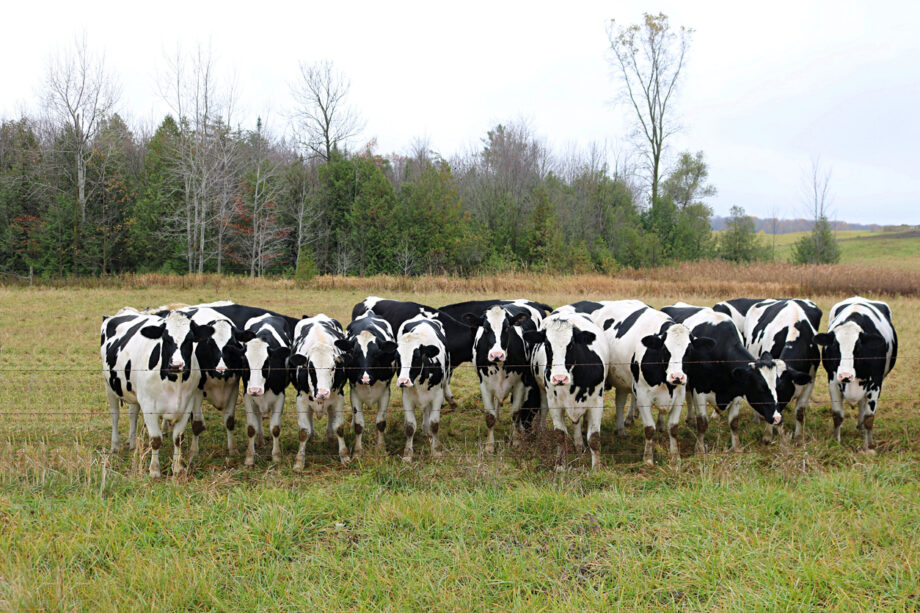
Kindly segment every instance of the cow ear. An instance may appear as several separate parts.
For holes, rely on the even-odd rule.
[[[255,333],[250,330],[234,330],[234,338],[238,341],[242,343],[246,343],[255,338]]]
[[[434,345],[422,345],[419,349],[421,355],[428,358],[433,358],[437,356],[440,352],[439,348]]]
[[[860,343],[865,344],[871,344],[873,345],[884,344],[885,342],[884,338],[879,334],[873,333],[864,333],[860,333],[859,338]]]
[[[380,352],[385,353],[389,353],[397,351],[397,345],[395,342],[386,340],[378,342],[378,348]]]
[[[755,363],[749,363],[747,368],[741,367],[736,367],[732,369],[731,374],[733,379],[737,382],[742,383],[746,382],[749,376],[750,369],[755,367]]]
[[[573,335],[573,339],[576,343],[580,344],[589,345],[597,338],[595,333],[590,331],[586,331],[578,330]]]
[[[530,319],[530,313],[522,313],[515,317],[511,321],[511,325],[519,325]]]
[[[532,344],[539,344],[544,342],[546,338],[545,331],[541,330],[526,330],[523,336],[525,341]]]
[[[482,326],[483,318],[472,313],[465,313],[463,316],[463,320],[470,326],[474,328]]]
[[[301,319],[308,319],[310,316],[306,314],[303,314]]]
[[[275,348],[269,349],[269,355],[274,358],[281,358],[288,359],[291,353],[289,348],[285,347],[277,347]]]
[[[204,342],[214,334],[214,327],[210,325],[197,325],[193,320],[191,323],[191,331],[195,342]]]
[[[339,349],[345,352],[349,352],[353,349],[354,345],[354,341],[351,339],[337,339],[334,344]]]
[[[833,342],[833,335],[830,333],[819,333],[814,336],[814,342],[822,347],[826,347]]]
[[[692,346],[696,349],[710,349],[714,348],[716,344],[714,339],[707,337],[692,337],[691,342]]]
[[[646,347],[652,349],[660,349],[664,344],[664,340],[661,336],[657,335],[649,335],[642,338],[642,344]]]
[[[296,367],[300,367],[307,363],[307,358],[303,355],[298,353],[294,353],[296,354],[291,355],[289,360],[291,364]]]
[[[797,385],[805,385],[811,382],[812,378],[810,374],[805,372],[800,371],[787,367],[785,372],[789,374],[793,382]]]
[[[141,334],[147,338],[152,339],[157,339],[161,338],[165,329],[165,323],[157,326],[146,326],[141,329]]]

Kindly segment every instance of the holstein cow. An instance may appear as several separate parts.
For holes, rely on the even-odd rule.
[[[438,438],[441,406],[446,398],[447,386],[451,372],[450,356],[446,348],[447,342],[442,323],[436,319],[420,314],[402,323],[397,335],[397,359],[399,371],[396,384],[402,391],[402,402],[404,411],[406,440],[403,456],[404,461],[411,461],[413,454],[413,440],[416,429],[415,408],[423,409],[422,431],[431,436],[431,452],[433,457],[441,457],[441,450]]]
[[[442,326],[446,341],[446,349],[450,357],[451,368],[472,360],[472,345],[474,337],[474,331],[471,327],[448,314],[431,307],[417,303],[390,300],[372,296],[353,306],[352,317],[353,321],[366,312],[371,311],[387,321],[393,330],[398,331],[404,322],[419,315],[439,322]],[[448,381],[446,389],[446,399],[452,407],[456,407]]]
[[[273,439],[272,460],[276,462],[281,460],[280,429],[286,388],[290,380],[288,361],[290,353],[292,328],[289,334],[289,318],[277,315],[265,314],[248,319],[241,331],[237,331],[236,338],[245,345],[245,350],[241,373],[244,393],[243,400],[246,411],[248,444],[244,465],[253,466],[255,459],[255,441],[257,434],[261,442],[264,438],[262,423],[264,417],[270,415],[271,434]]]
[[[714,339],[713,348],[694,350],[694,359],[685,365],[687,380],[688,422],[696,424],[697,438],[696,452],[706,452],[704,437],[708,424],[707,403],[713,404],[721,413],[727,408],[733,451],[741,451],[738,436],[738,419],[743,398],[768,422],[778,423],[782,420],[776,389],[777,377],[788,369],[782,360],[776,360],[766,351],[757,359],[745,347],[740,332],[730,316],[709,308],[678,303],[660,309],[674,320],[688,327],[694,336]],[[794,379],[804,380],[808,375],[789,371]],[[695,419],[691,419],[695,410]]]
[[[530,391],[536,384],[530,365],[533,346],[524,340],[524,332],[538,329],[543,317],[542,305],[522,300],[492,305],[481,314],[469,311],[462,318],[477,330],[473,346],[473,360],[479,380],[487,431],[485,451],[494,454],[494,428],[502,401],[511,394],[510,411],[513,423],[512,444],[517,444],[527,422],[533,423],[533,415],[523,416],[519,414]]]
[[[822,361],[828,376],[835,439],[840,442],[840,429],[844,416],[844,403],[858,407],[858,426],[864,430],[864,451],[874,454],[872,432],[883,381],[894,366],[897,356],[897,337],[892,321],[891,310],[886,303],[856,296],[835,304],[830,312],[829,332],[816,335],[816,342],[824,347]]]
[[[602,330],[586,316],[559,308],[543,320],[539,329],[525,332],[523,337],[533,345],[532,366],[537,385],[544,391],[557,442],[556,469],[563,468],[566,442],[568,435],[564,414],[576,425],[574,442],[577,453],[582,451],[581,420],[587,420],[588,445],[591,450],[592,468],[600,466],[600,429],[603,412],[603,396],[609,352]]]
[[[355,415],[356,433],[355,452],[362,450],[362,434],[364,425],[363,406],[376,407],[377,452],[381,454],[385,453],[384,433],[386,429],[386,417],[390,396],[390,384],[395,373],[396,351],[397,347],[392,328],[386,320],[369,311],[350,322],[346,331],[348,337],[343,341],[337,341],[336,345],[345,351],[345,373],[350,385],[350,400]],[[361,432],[357,429],[360,422]]]
[[[152,477],[160,477],[159,450],[162,443],[161,418],[173,423],[172,437],[174,445],[172,469],[174,474],[182,473],[181,446],[186,426],[200,392],[197,388],[201,375],[193,353],[195,343],[207,339],[214,331],[210,326],[199,326],[183,313],[171,312],[165,317],[141,313],[134,309],[124,308],[113,317],[104,317],[101,329],[101,353],[108,403],[112,420],[112,450],[117,450],[119,446],[117,427],[120,401],[130,404],[135,421],[137,412],[141,411],[150,437],[152,450],[149,472]],[[133,449],[136,432],[131,432],[131,445]]]
[[[339,322],[323,314],[302,319],[295,328],[293,345],[290,358],[291,365],[295,367],[292,376],[294,386],[297,391],[297,406],[300,444],[293,468],[298,471],[304,467],[306,442],[313,436],[313,411],[327,412],[327,438],[331,439],[333,434],[337,437],[339,457],[343,465],[347,465],[350,460],[344,437],[344,393],[345,377],[343,358],[344,352],[337,344],[345,339],[345,334]],[[363,429],[363,418],[359,424],[356,414],[355,430],[359,437]],[[360,445],[356,444],[355,453],[360,452]]]
[[[637,408],[643,422],[646,441],[643,458],[647,464],[653,464],[655,424],[652,414],[652,406],[667,411],[667,429],[671,459],[679,459],[676,435],[686,392],[687,376],[684,364],[693,360],[695,351],[712,348],[715,342],[710,337],[697,337],[685,326],[676,322],[664,313],[636,300],[595,302],[585,301],[571,305],[576,311],[586,313],[603,331],[609,351],[608,379],[616,391],[617,432],[620,437],[625,436],[623,409],[629,394],[633,393],[633,407]]]
[[[215,329],[212,336],[196,345],[195,355],[202,374],[198,386],[204,397],[216,408],[222,411],[227,437],[228,455],[236,455],[233,434],[235,426],[235,412],[238,395],[240,375],[243,360],[244,346],[236,337],[237,328],[230,318],[208,306],[183,306],[177,309],[187,315],[198,325],[209,325]],[[197,453],[199,435],[204,429],[204,418],[201,402],[196,402],[193,412],[192,423],[192,454]],[[167,316],[169,309],[156,312],[162,316]]]
[[[799,299],[767,299],[750,306],[745,316],[743,334],[747,349],[754,355],[761,355],[766,351],[776,360],[782,360],[786,367],[786,371],[777,376],[777,395],[780,411],[794,401],[796,418],[795,441],[801,441],[804,437],[804,419],[813,389],[816,370],[820,362],[820,351],[815,339],[816,330],[820,324],[821,311],[813,302]],[[774,421],[767,421],[763,441],[768,444],[772,441],[774,429],[778,424]]]
[[[744,336],[745,321],[746,316],[751,307],[757,304],[771,299],[767,299],[759,298],[755,299],[747,298],[736,298],[718,303],[713,308],[714,311],[729,315],[742,335],[746,343],[749,342]],[[802,299],[780,299],[783,301],[787,301],[791,300],[795,302],[802,308],[809,320],[815,330],[819,329],[822,312],[813,301]]]

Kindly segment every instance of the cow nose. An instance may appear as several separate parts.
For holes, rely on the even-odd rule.
[[[328,398],[330,394],[330,391],[326,389],[319,389],[316,393],[316,399],[319,400],[324,400]]]
[[[555,385],[563,385],[568,383],[569,379],[568,375],[553,375],[552,378],[552,383]]]
[[[838,376],[839,381],[842,383],[847,383],[852,382],[854,377],[852,374],[848,373],[840,373]]]
[[[782,420],[782,416],[781,415],[778,411],[774,411],[772,418],[772,421],[774,425],[778,425],[780,424]]]
[[[504,351],[498,351],[494,352],[489,352],[489,361],[504,361],[506,357]]]
[[[263,393],[263,388],[261,387],[249,387],[247,390],[248,394],[252,396],[261,396]]]
[[[184,368],[185,364],[184,361],[178,360],[172,360],[170,363],[171,366],[177,368]]]
[[[369,384],[370,382],[370,378],[369,376],[366,372],[361,378],[360,382],[363,384]]]
[[[403,388],[408,387],[412,387],[412,383],[409,379],[405,378],[399,378],[397,382],[398,387]]]
[[[216,367],[216,371],[222,373],[226,371],[227,369],[227,367],[222,365],[220,365]]]
[[[682,374],[672,374],[670,377],[670,383],[674,385],[683,385],[686,381],[686,375]]]

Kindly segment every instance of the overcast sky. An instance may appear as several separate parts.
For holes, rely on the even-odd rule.
[[[352,80],[351,100],[367,123],[359,144],[375,138],[378,153],[407,152],[413,140],[424,138],[445,157],[480,146],[485,132],[497,123],[522,120],[557,153],[598,141],[612,152],[628,150],[629,109],[613,104],[618,90],[609,62],[606,23],[638,23],[643,11],[666,13],[673,24],[696,29],[677,107],[684,130],[672,141],[670,152],[704,150],[718,195],[708,201],[721,216],[737,203],[756,216],[804,217],[803,178],[812,158],[832,169],[832,211],[837,219],[867,223],[920,223],[920,34],[920,3],[856,2],[571,2],[390,2],[206,3],[189,0],[182,2],[135,3],[127,2],[18,2],[4,6],[0,54],[0,117],[10,118],[35,108],[49,57],[85,32],[91,49],[102,53],[123,87],[119,110],[133,123],[157,124],[167,110],[155,84],[177,44],[190,51],[198,44],[210,45],[219,71],[237,84],[241,106],[237,117],[253,124],[259,113],[276,132],[283,132],[290,101],[288,84],[296,77],[298,61],[330,60]]]

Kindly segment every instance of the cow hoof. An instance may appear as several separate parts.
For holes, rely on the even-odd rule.
[[[431,456],[432,454],[432,458],[437,459],[442,459],[444,455],[442,451],[438,450],[433,450]]]
[[[763,437],[761,440],[763,445],[770,445],[774,442],[772,438]]]
[[[234,448],[228,448],[227,453],[228,457],[236,457],[238,454],[237,450]]]
[[[340,461],[343,467],[349,465],[352,459],[348,454],[345,454],[340,456]]]
[[[119,453],[121,449],[121,445],[112,445],[110,448],[109,453],[111,454],[115,454]]]
[[[865,448],[862,451],[865,455],[870,456],[876,456],[877,454],[876,450],[871,448]]]
[[[154,479],[158,479],[162,476],[161,472],[158,467],[157,469],[151,468],[149,472],[150,477]]]
[[[484,449],[486,454],[490,455],[494,455],[495,449],[494,444],[487,443]]]
[[[281,461],[282,457],[283,456],[279,453],[280,454],[272,454],[272,458],[271,458],[273,463],[277,463]]]
[[[136,441],[135,442],[129,443],[129,451],[135,451],[137,446]]]
[[[451,410],[457,410],[458,406],[458,404],[455,399],[451,398],[449,399],[448,400],[448,404]]]
[[[404,454],[402,457],[403,462],[407,464],[411,464],[413,460],[413,458],[412,454]]]
[[[733,453],[738,454],[742,453],[742,448],[739,446],[733,446],[730,448],[730,452]]]
[[[645,457],[644,460],[645,464],[651,467],[655,466],[654,465],[654,461],[653,457]]]
[[[299,454],[296,458],[292,469],[296,472],[301,472],[305,465],[305,456]]]
[[[566,466],[561,463],[557,463],[554,468],[555,472],[565,472],[566,470]]]
[[[254,466],[255,462],[255,460],[254,456],[247,456],[244,461],[244,465],[248,467],[250,467]]]
[[[702,454],[704,454],[708,452],[708,447],[704,444],[706,443],[697,443],[695,447],[695,453]]]

